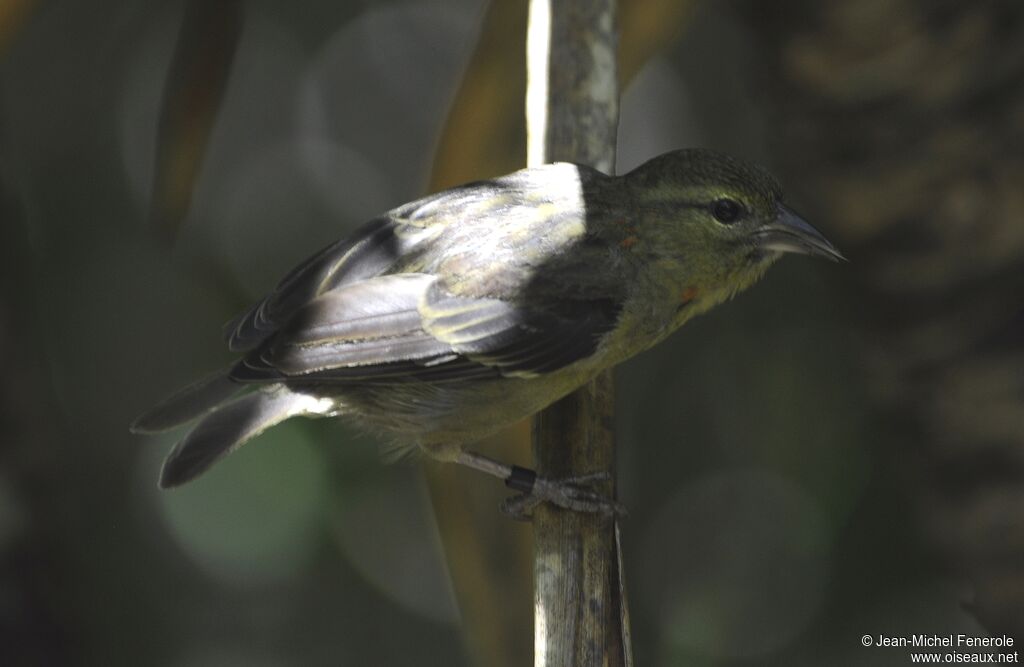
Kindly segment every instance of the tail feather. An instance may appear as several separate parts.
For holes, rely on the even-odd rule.
[[[167,488],[178,486],[195,478],[220,459],[272,426],[292,416],[303,414],[317,414],[309,396],[292,392],[281,385],[270,389],[258,390],[231,401],[207,415],[172,451],[165,462],[161,472],[160,487]]]
[[[210,412],[246,387],[231,380],[226,369],[208,376],[186,387],[163,401],[136,419],[129,428],[133,433],[156,433],[172,429],[193,420]]]

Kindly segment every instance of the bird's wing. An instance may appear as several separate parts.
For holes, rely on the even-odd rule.
[[[402,206],[365,224],[349,236],[326,247],[301,263],[288,273],[268,295],[225,325],[225,337],[231,351],[246,351],[257,347],[306,304],[323,294],[338,287],[384,274],[414,251],[417,245],[433,237],[449,221],[462,219],[494,199],[496,192],[514,186],[507,178],[471,183],[427,196]]]
[[[225,326],[225,336],[231,350],[240,351],[252,349],[261,343],[306,304],[331,285],[360,280],[377,275],[392,265],[401,251],[399,237],[396,233],[396,221],[385,216],[370,221],[349,237],[326,247],[297,266],[284,277],[270,293]]]
[[[613,327],[618,310],[614,303],[601,301],[574,301],[527,308],[496,299],[460,297],[449,292],[437,278],[422,273],[380,276],[332,290],[306,305],[272,337],[242,360],[231,375],[239,381],[278,381],[286,379],[344,383],[464,380],[502,375],[529,376],[554,371],[593,353],[602,335]]]

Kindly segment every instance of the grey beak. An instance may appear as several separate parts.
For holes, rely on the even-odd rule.
[[[787,207],[780,204],[778,215],[775,220],[757,231],[755,235],[763,249],[786,253],[797,253],[820,257],[837,262],[846,260],[844,256],[816,229]]]

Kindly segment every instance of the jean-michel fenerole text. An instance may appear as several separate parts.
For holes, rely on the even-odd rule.
[[[874,646],[907,647],[953,647],[968,648],[991,647],[1014,647],[1014,638],[1004,635],[993,637],[985,637],[962,634],[951,635],[925,634],[917,634],[906,636],[892,636],[879,634],[875,640]]]

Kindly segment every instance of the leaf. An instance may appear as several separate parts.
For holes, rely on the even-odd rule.
[[[150,215],[151,224],[158,235],[169,242],[175,238],[182,221],[188,213],[195,186],[223,98],[243,23],[243,10],[241,0],[188,0],[183,20],[165,85],[159,123]]]

